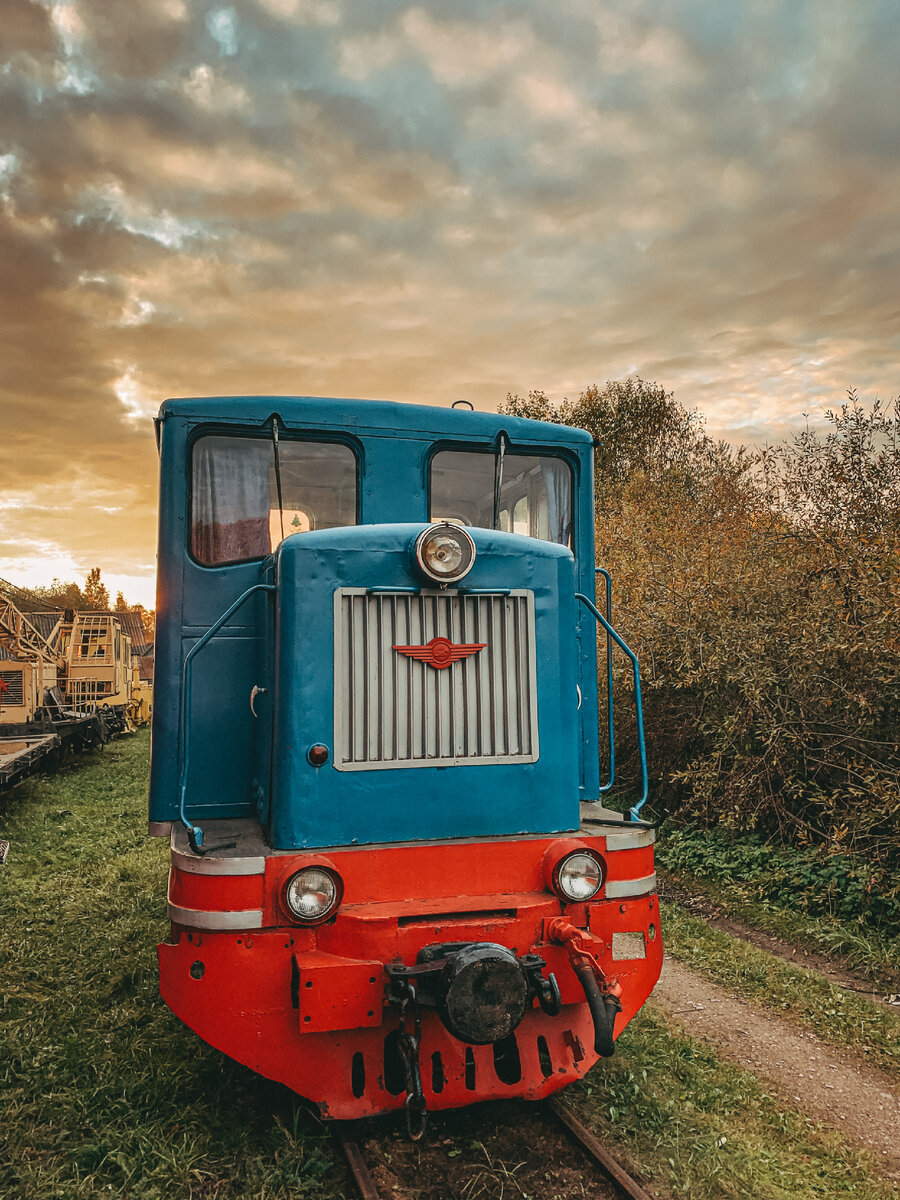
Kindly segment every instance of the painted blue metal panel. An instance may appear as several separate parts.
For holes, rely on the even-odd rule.
[[[491,440],[504,429],[512,442],[536,445],[565,445],[578,448],[590,447],[593,441],[587,432],[570,427],[492,413],[392,402],[310,397],[252,396],[248,397],[221,397],[167,400],[160,409],[160,420],[182,418],[192,422],[227,425],[233,423],[263,429],[272,413],[277,413],[288,428],[303,429],[340,430],[361,440],[370,435],[409,437],[414,440],[436,441],[442,438]]]
[[[459,590],[524,588],[534,592],[540,755],[535,763],[448,766],[340,772],[332,762],[318,769],[307,762],[306,751],[313,743],[335,744],[333,714],[334,596],[337,588],[429,587],[412,565],[411,545],[423,526],[419,524],[326,530],[288,537],[277,553],[277,618],[271,843],[281,849],[418,839],[433,839],[574,830],[579,822],[575,619],[576,615],[574,561],[567,548],[514,535],[471,528],[478,554],[474,568]]]
[[[190,446],[196,436],[215,431],[264,436],[272,414],[276,412],[287,435],[341,439],[353,446],[359,462],[359,519],[365,525],[426,520],[428,463],[436,448],[493,448],[503,430],[513,451],[564,454],[574,472],[576,509],[575,590],[594,598],[592,448],[590,436],[584,431],[494,414],[419,405],[300,397],[229,397],[167,401],[160,411],[161,447],[156,662],[150,816],[155,822],[176,818],[181,749],[179,729],[181,670],[188,647],[251,585],[271,578],[272,559],[215,567],[200,566],[190,556]],[[260,724],[249,712],[249,691],[254,683],[271,687],[266,597],[255,597],[197,658],[198,690],[194,700],[199,735],[192,747],[192,776],[188,800],[190,811],[217,817],[267,811],[270,767],[259,731],[271,716],[265,699],[259,700]],[[566,717],[576,732],[577,792],[581,799],[597,798],[599,785],[595,631],[593,618],[580,604],[562,629],[569,641],[574,628],[578,653],[569,678],[579,681],[584,701],[579,715]],[[525,538],[520,569],[547,558],[545,545]],[[248,753],[251,738],[256,738],[256,752]]]

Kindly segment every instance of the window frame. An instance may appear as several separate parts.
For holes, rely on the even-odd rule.
[[[221,437],[266,443],[273,447],[270,416],[266,423],[267,427],[250,429],[223,424],[204,425],[191,431],[187,446],[185,546],[185,554],[191,563],[205,571],[262,562],[276,552],[272,549],[265,554],[207,563],[197,557],[193,548],[194,514],[194,454],[197,443],[205,437]],[[286,425],[280,414],[274,413],[279,422],[279,446],[291,443],[338,445],[346,447],[353,454],[355,473],[355,486],[354,525],[361,525],[362,482],[364,459],[363,448],[356,439],[334,431],[310,432],[298,437],[298,431]]]
[[[504,458],[517,457],[550,458],[561,460],[569,467],[570,475],[571,543],[565,546],[577,559],[579,529],[578,496],[579,458],[564,447],[528,444],[511,446],[511,439],[505,434],[507,447],[504,453]],[[434,460],[438,454],[446,452],[469,453],[479,453],[496,458],[498,451],[496,442],[498,435],[494,435],[490,443],[465,441],[460,442],[443,440],[433,444],[426,459],[424,485],[428,520],[432,522],[432,476]],[[533,541],[554,545],[564,545],[556,541],[519,534],[515,536],[529,536]],[[494,530],[486,526],[466,526],[466,528],[485,528],[495,532],[505,532],[499,529]],[[512,509],[510,509],[510,524],[512,524]]]

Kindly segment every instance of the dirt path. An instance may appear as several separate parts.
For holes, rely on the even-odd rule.
[[[679,1020],[692,1035],[715,1045],[717,1053],[773,1081],[800,1110],[842,1131],[850,1139],[872,1151],[877,1168],[900,1179],[900,1095],[885,1075],[860,1063],[857,1057],[823,1043],[811,1033],[803,1032],[786,1021],[765,1014],[749,1003],[667,957],[651,1002]]]
[[[708,925],[746,941],[796,966],[814,969],[839,986],[864,995],[874,1002],[897,1007],[900,1000],[900,974],[886,968],[882,976],[873,983],[860,974],[855,973],[823,954],[798,948],[793,943],[747,925],[729,913],[726,905],[698,891],[696,885],[687,888],[667,873],[661,871],[659,879],[659,893],[661,898],[677,903],[696,916],[702,917]]]

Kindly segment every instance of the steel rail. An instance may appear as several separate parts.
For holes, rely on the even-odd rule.
[[[361,1153],[357,1142],[349,1136],[344,1128],[349,1122],[336,1122],[334,1130],[336,1139],[342,1152],[355,1184],[361,1200],[380,1200],[379,1193]]]
[[[569,1106],[557,1097],[551,1097],[544,1102],[544,1107],[550,1111],[573,1139],[600,1170],[607,1181],[617,1189],[625,1200],[655,1200],[610,1154],[597,1138],[580,1120]],[[356,1141],[350,1132],[355,1122],[335,1122],[334,1134],[356,1187],[360,1200],[382,1200],[379,1192]]]
[[[557,1097],[551,1097],[546,1102],[547,1106],[571,1135],[601,1169],[608,1179],[616,1185],[628,1200],[654,1200],[651,1196],[633,1179],[607,1151],[593,1133],[585,1127],[569,1106]]]

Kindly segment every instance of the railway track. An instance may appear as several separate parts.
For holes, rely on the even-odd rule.
[[[588,1196],[595,1200],[653,1200],[565,1103],[555,1096],[541,1104],[527,1105],[504,1106],[495,1131],[488,1129],[481,1140],[473,1140],[464,1123],[476,1124],[480,1109],[502,1109],[499,1105],[485,1105],[457,1114],[443,1114],[443,1128],[432,1117],[431,1145],[418,1143],[418,1150],[402,1140],[386,1141],[373,1122],[340,1123],[334,1132],[360,1200],[406,1200],[413,1197],[433,1197],[437,1200],[490,1200],[493,1196],[537,1200]],[[522,1149],[510,1156],[510,1142],[520,1142]],[[471,1162],[459,1161],[466,1145]],[[532,1161],[538,1154],[547,1160],[537,1165]],[[524,1155],[522,1162],[509,1164]]]

